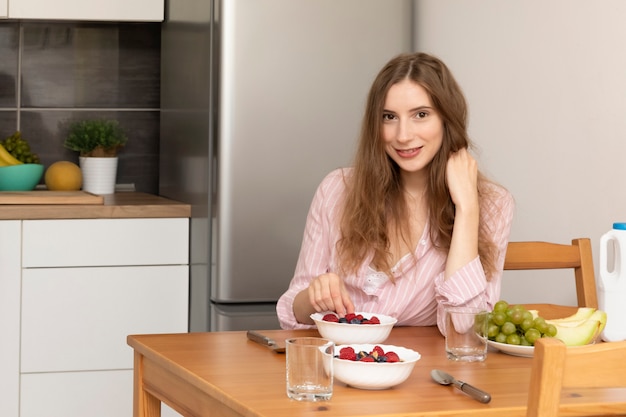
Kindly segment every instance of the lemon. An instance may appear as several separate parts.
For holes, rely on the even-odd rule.
[[[58,191],[71,191],[80,190],[82,185],[82,172],[79,166],[74,163],[67,161],[59,161],[50,165],[45,172],[44,181],[49,190]]]

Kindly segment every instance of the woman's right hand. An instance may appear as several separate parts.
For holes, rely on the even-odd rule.
[[[343,280],[336,273],[325,273],[313,279],[308,288],[308,295],[310,303],[316,312],[333,311],[340,317],[344,317],[347,313],[354,313],[354,305],[345,287]]]

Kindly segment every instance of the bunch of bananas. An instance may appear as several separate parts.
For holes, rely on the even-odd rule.
[[[32,163],[39,164],[40,160],[37,154],[32,153],[29,143],[21,137],[21,133],[18,131],[1,142],[0,140],[0,166],[8,166],[26,163]]]

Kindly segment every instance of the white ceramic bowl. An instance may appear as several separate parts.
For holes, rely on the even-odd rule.
[[[340,323],[324,321],[323,316],[328,313],[315,313],[310,316],[315,322],[318,330],[321,336],[333,341],[335,344],[364,343],[382,343],[387,339],[391,331],[397,320],[393,317],[380,314],[364,312],[354,312],[368,318],[375,316],[379,319],[380,324],[358,324]]]
[[[351,344],[342,345],[335,345],[335,358],[333,358],[333,366],[334,378],[352,387],[361,389],[374,390],[388,389],[405,381],[410,375],[416,362],[420,359],[421,355],[417,352],[407,348],[391,345],[378,345],[386,352],[392,351],[398,354],[401,362],[389,363],[365,362],[355,361],[337,358],[342,347],[352,346],[356,352],[362,351],[371,352],[377,344]]]

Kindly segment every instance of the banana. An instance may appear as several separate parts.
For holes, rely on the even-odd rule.
[[[20,161],[8,152],[5,147],[1,144],[0,145],[0,166],[9,166],[16,165],[24,163]]]

